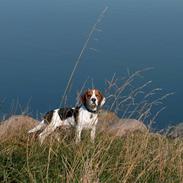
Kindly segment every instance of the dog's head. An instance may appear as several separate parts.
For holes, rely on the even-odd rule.
[[[95,112],[96,110],[97,112],[98,108],[102,107],[103,106],[105,102],[105,98],[101,92],[99,90],[95,89],[89,89],[81,96],[81,100],[82,104],[90,110]]]

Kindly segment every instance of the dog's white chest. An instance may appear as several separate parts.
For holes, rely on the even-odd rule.
[[[90,112],[83,108],[80,108],[79,112],[78,121],[78,125],[83,127],[84,128],[91,128],[96,125],[98,121],[97,118],[97,114],[93,113]]]

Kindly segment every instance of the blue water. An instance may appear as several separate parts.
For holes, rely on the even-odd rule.
[[[105,81],[111,79],[114,73],[119,77],[126,75],[128,69],[132,72],[141,69],[153,67],[154,69],[144,74],[144,81],[153,80],[151,88],[162,88],[165,93],[175,92],[175,94],[163,102],[167,108],[159,115],[155,128],[161,128],[166,127],[170,124],[183,121],[183,95],[182,75],[183,61],[183,0],[106,0],[101,1],[97,0],[51,0],[0,0],[0,98],[3,103],[1,107],[1,116],[14,112],[24,111],[28,105],[28,110],[31,115],[38,116],[48,110],[59,106],[65,88],[72,69],[92,26],[96,21],[98,16],[105,6],[109,7],[104,18],[98,26],[101,31],[95,31],[83,56],[74,78],[71,91],[68,98],[68,105],[75,103],[76,92],[79,91],[86,79],[89,78],[93,80],[94,85],[104,91]],[[91,87],[91,81],[87,86]]]

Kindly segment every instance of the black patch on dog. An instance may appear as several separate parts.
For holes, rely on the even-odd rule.
[[[53,116],[54,110],[52,110],[48,112],[44,115],[43,119],[44,119],[45,124],[49,124],[50,123]]]
[[[70,117],[74,116],[74,109],[70,108],[60,108],[58,111],[58,113],[60,117],[61,120],[64,120]]]
[[[77,106],[74,111],[74,117],[76,125],[78,124],[78,122],[79,110],[81,106]]]
[[[78,118],[80,106],[77,106],[77,107],[73,109],[74,108],[61,108],[57,111],[59,116],[61,120],[64,120],[71,117],[75,117],[74,118],[76,125],[78,121]],[[55,111],[56,110],[52,110],[48,112],[44,115],[44,117],[43,118],[45,122],[45,124],[49,124],[51,122],[53,115]]]
[[[71,117],[74,117],[75,122],[77,125],[78,119],[80,106],[77,106],[77,107],[73,109],[74,108],[63,108],[59,109],[58,113],[60,117],[61,120],[64,120]]]

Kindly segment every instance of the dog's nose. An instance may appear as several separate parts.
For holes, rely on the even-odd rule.
[[[97,101],[95,100],[97,99],[93,98],[90,100],[94,103]]]

